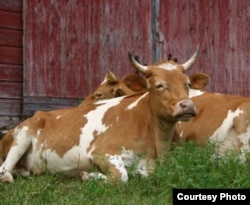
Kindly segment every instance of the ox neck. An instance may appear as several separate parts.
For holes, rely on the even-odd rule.
[[[165,152],[169,151],[174,135],[175,129],[175,121],[172,121],[168,119],[164,119],[159,117],[155,112],[153,108],[154,107],[152,103],[150,101],[150,97],[148,92],[144,94],[129,96],[128,96],[124,99],[132,98],[136,98],[134,99],[135,103],[136,101],[138,106],[136,106],[134,112],[136,112],[136,116],[140,119],[137,120],[143,120],[142,127],[138,127],[139,130],[142,134],[140,138],[143,142],[146,138],[149,143],[144,146],[149,146],[152,148],[146,150],[150,150],[148,154],[149,155],[154,158],[155,158],[161,155]],[[147,111],[141,109],[141,107],[148,108],[150,109]],[[147,127],[144,126],[146,125]]]
[[[168,152],[170,150],[170,146],[172,142],[174,135],[175,131],[175,127],[176,121],[171,121],[170,119],[164,118],[159,117],[152,108],[154,107],[154,103],[150,102],[150,98],[149,93],[146,97],[147,100],[146,101],[150,104],[146,105],[150,107],[150,116],[152,116],[150,121],[152,121],[148,123],[152,125],[152,130],[154,134],[154,139],[153,139],[155,143],[154,143],[156,147],[155,148],[155,153],[156,157],[161,156],[164,152]]]
[[[163,154],[163,153],[168,151],[170,150],[170,146],[172,142],[175,131],[175,123],[164,120],[158,118],[156,124],[157,122],[157,131],[156,129],[157,135],[156,144],[157,150],[157,154],[158,156]]]
[[[167,152],[170,150],[170,146],[172,142],[174,136],[175,130],[175,123],[171,122],[167,121],[169,120],[158,118],[160,117],[155,116],[152,120],[153,120],[153,124],[155,125],[153,129],[154,129],[155,136],[154,141],[155,139],[155,153],[156,157],[158,157]]]

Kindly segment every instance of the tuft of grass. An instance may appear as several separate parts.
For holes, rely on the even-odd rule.
[[[156,172],[152,174],[155,180],[157,180],[159,184],[165,183],[170,188],[245,188],[250,187],[250,183],[249,162],[241,163],[237,158],[237,153],[229,153],[224,157],[215,157],[216,155],[215,146],[212,144],[207,144],[206,146],[198,147],[194,143],[190,142],[188,143],[184,143],[180,146],[176,146],[173,152],[165,156],[162,163],[158,163]]]
[[[17,177],[14,184],[8,184],[0,183],[0,205],[17,204],[28,205],[32,204],[47,205],[62,205],[60,204],[75,205],[83,204],[86,205],[99,205],[107,204],[114,205],[118,204],[122,205],[153,204],[151,205],[172,204],[172,188],[250,188],[250,173],[249,171],[250,165],[249,161],[243,164],[237,159],[235,153],[229,154],[222,158],[218,157],[214,157],[215,152],[215,148],[212,144],[208,144],[202,147],[198,147],[194,143],[190,142],[179,145],[174,145],[174,149],[157,161],[156,170],[147,177],[143,177],[138,174],[132,175],[126,184],[121,182],[113,184],[100,181],[93,181],[83,182],[75,178],[67,178],[60,176],[47,173],[40,176],[31,176],[27,178]]]

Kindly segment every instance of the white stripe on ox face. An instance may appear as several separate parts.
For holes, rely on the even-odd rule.
[[[170,70],[168,71],[173,70],[177,69],[177,65],[176,64],[168,63],[162,63],[164,64],[160,64],[159,67],[160,68],[166,70]]]

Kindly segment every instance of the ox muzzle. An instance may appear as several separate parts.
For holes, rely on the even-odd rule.
[[[193,103],[192,101],[187,99],[188,100],[182,100],[177,103],[175,109],[174,116],[180,121],[187,121],[196,116],[196,108]]]

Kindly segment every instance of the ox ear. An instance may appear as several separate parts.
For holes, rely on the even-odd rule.
[[[118,97],[125,96],[126,95],[125,91],[124,91],[121,89],[116,89],[114,95],[114,97]]]
[[[204,73],[197,73],[190,76],[191,85],[191,88],[198,89],[203,89],[210,83],[210,79],[208,75]]]
[[[118,80],[116,76],[113,72],[109,71],[108,71],[105,76],[106,81],[107,79],[108,84],[114,84],[118,82]]]
[[[142,91],[147,89],[147,83],[145,79],[137,74],[133,74],[126,76],[123,80],[124,84],[130,89],[137,92]]]
[[[196,61],[198,57],[199,53],[199,45],[197,45],[196,51],[194,53],[191,58],[184,63],[182,65],[184,69],[183,71],[187,71],[190,67],[191,69],[191,67]]]

